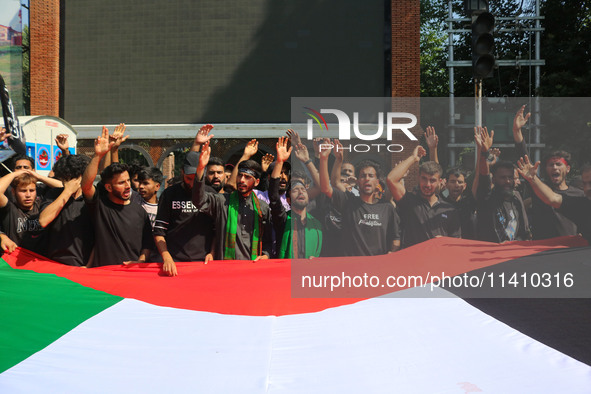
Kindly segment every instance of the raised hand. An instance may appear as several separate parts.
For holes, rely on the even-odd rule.
[[[252,140],[248,142],[244,149],[243,157],[247,159],[249,159],[253,156],[258,152],[258,142],[256,139],[252,139]]]
[[[425,156],[427,152],[426,151],[421,145],[417,145],[413,151],[413,156],[417,162],[418,161],[421,160],[419,159]]]
[[[117,126],[116,126],[113,132],[109,137],[109,141],[113,142],[113,149],[116,149],[124,142],[129,138],[129,135],[124,136],[125,130],[126,132],[126,127],[124,123],[121,123]]]
[[[266,154],[262,157],[261,161],[261,165],[263,172],[266,172],[270,165],[274,160],[274,156],[271,154]]]
[[[328,147],[333,145],[330,140],[329,138],[322,138],[318,143],[318,149],[319,153],[318,154],[320,159],[327,159],[331,155],[330,154],[333,149]],[[321,150],[320,148],[321,144],[323,146]],[[316,139],[315,141],[314,140],[316,146]]]
[[[300,143],[295,146],[295,155],[300,161],[304,163],[310,160],[309,153],[307,148],[304,144]]]
[[[298,133],[291,129],[288,129],[286,133],[289,138],[290,138],[291,144],[292,146],[296,146],[302,142]]]
[[[286,137],[279,137],[278,141],[276,145],[277,159],[278,162],[285,162],[290,159],[289,158],[293,149],[290,146],[288,150],[288,145],[289,139]]]
[[[211,152],[210,141],[206,141],[202,147],[199,159],[199,168],[204,169],[207,165],[210,159]]]
[[[95,139],[94,145],[95,155],[102,157],[103,156],[110,151],[114,144],[114,142],[109,142],[109,131],[104,125],[100,136]]]
[[[209,140],[215,136],[213,134],[209,135],[210,131],[214,128],[214,126],[210,124],[206,124],[200,128],[195,137],[194,143],[201,146],[202,145],[209,141],[211,141]]]
[[[321,138],[314,138],[313,141],[313,145],[315,157],[320,157],[320,144],[323,143],[323,139]]]
[[[342,162],[344,158],[343,150],[343,146],[338,139],[334,139],[333,142],[335,149],[333,149],[333,153],[336,159],[341,161]]]
[[[3,127],[1,127],[0,130],[0,143],[4,141],[8,138],[8,134],[6,133],[6,129]]]
[[[66,134],[60,134],[56,136],[55,140],[56,144],[60,150],[64,151],[63,152],[68,150],[69,148],[68,135]]]
[[[81,185],[81,176],[79,177],[70,179],[70,180],[63,182],[64,186],[64,190],[68,192],[70,195],[74,195],[77,192]]]
[[[527,122],[531,115],[531,113],[526,113],[528,114],[524,115],[525,105],[523,105],[517,112],[514,119],[513,126],[513,130],[516,131],[520,130]]]
[[[488,152],[491,148],[493,143],[494,130],[491,130],[490,135],[486,127],[474,127],[475,137],[475,141],[478,148],[480,152],[484,153]]]
[[[496,148],[492,148],[490,151],[490,153],[492,156],[492,158],[489,157],[488,161],[490,166],[494,165],[498,160],[500,156],[501,152],[500,149]]]
[[[438,137],[433,126],[429,126],[426,128],[425,137],[426,143],[430,150],[437,149],[438,143]]]
[[[526,154],[525,157],[520,158],[517,163],[517,168],[520,175],[529,182],[533,182],[534,179],[537,173],[538,168],[540,164],[539,161],[534,164],[531,163],[528,156]]]

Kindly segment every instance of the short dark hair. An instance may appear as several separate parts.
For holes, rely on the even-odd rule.
[[[262,169],[261,165],[257,162],[253,160],[245,160],[247,161],[242,161],[238,166],[238,171],[240,174],[240,170],[244,168],[244,169],[248,169],[252,171],[256,174],[255,178],[259,180],[262,173]]]
[[[106,183],[111,181],[114,176],[120,174],[124,172],[129,172],[129,166],[125,164],[117,162],[115,162],[110,165],[104,169],[101,173],[101,179],[103,183]]]
[[[34,169],[35,167],[35,159],[25,154],[17,154],[13,159],[13,163],[12,168],[14,169],[16,165],[16,162],[22,160],[28,160],[30,163],[32,168]]]
[[[568,166],[571,166],[571,162],[572,158],[571,154],[563,150],[557,150],[550,153],[545,156],[542,163],[545,165],[550,158],[554,157],[558,157],[562,158],[566,161]]]
[[[375,169],[377,178],[380,178],[381,174],[381,166],[376,162],[372,160],[364,160],[360,162],[355,166],[355,174],[358,179],[359,177],[359,173],[365,168],[371,167]]]
[[[14,191],[19,185],[28,185],[32,183],[36,185],[37,179],[32,175],[28,173],[24,173],[20,175],[16,177],[15,177],[11,183],[11,187],[12,187]]]
[[[443,175],[443,171],[441,166],[437,162],[433,161],[427,161],[420,165],[419,169],[419,173],[424,173],[430,175],[434,175],[439,174],[439,176]]]
[[[90,157],[86,155],[77,154],[75,155],[62,156],[56,163],[53,168],[54,173],[56,178],[63,181],[66,181],[80,177],[83,175],[91,159]]]
[[[492,167],[491,165],[490,171],[493,175],[500,169],[509,169],[513,171],[516,167],[513,163],[505,160],[498,160]]]
[[[130,176],[132,179],[135,175],[140,173],[140,172],[148,167],[141,165],[136,161],[138,160],[134,160],[131,164],[127,165],[127,170]]]
[[[225,167],[225,164],[221,158],[217,157],[210,157],[206,167],[212,166],[212,165]]]
[[[467,178],[467,172],[461,168],[457,167],[452,168],[448,169],[445,175],[445,179],[448,180],[449,180],[450,176],[453,175],[457,178],[461,177],[459,176],[464,176],[464,178]]]
[[[292,174],[291,175],[291,180],[299,179],[303,180],[306,186],[309,186],[311,181],[310,182],[310,178],[302,171],[298,170],[294,170]]]
[[[142,181],[152,179],[155,183],[162,184],[162,183],[164,179],[162,172],[158,168],[154,167],[147,167],[138,173],[138,181]]]

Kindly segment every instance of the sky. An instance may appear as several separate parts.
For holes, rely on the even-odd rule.
[[[18,14],[20,9],[21,4],[21,0],[0,0],[0,25],[9,26],[13,27],[16,31],[21,29],[21,27],[19,24]],[[28,12],[27,10],[23,8],[23,11],[27,11],[27,13],[23,12],[23,21],[26,21],[28,18]],[[28,5],[29,0],[23,0],[23,4],[24,3]]]

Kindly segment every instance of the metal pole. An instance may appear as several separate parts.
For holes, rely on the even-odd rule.
[[[482,125],[482,78],[477,78],[479,79],[475,79],[475,126],[477,127],[481,127]]]
[[[450,65],[449,70],[449,122],[450,126],[449,143],[455,143],[455,101],[454,78],[454,67]],[[450,32],[448,34],[448,55],[450,61],[454,61],[453,38],[454,33]],[[448,23],[448,28],[451,32],[453,28],[453,23],[451,20],[453,17],[452,4],[452,0],[448,0],[448,16],[450,20]],[[456,153],[455,148],[449,148],[449,159],[451,167],[455,166],[456,158]]]
[[[535,88],[534,113],[534,139],[536,144],[541,143],[540,133],[540,125],[541,123],[539,90],[541,77],[540,66],[536,64],[535,69]],[[536,19],[535,24],[536,29],[535,36],[535,60],[540,60],[541,56],[541,33],[539,30],[540,26],[540,19]],[[539,161],[541,156],[540,148],[535,148],[534,155],[535,161]],[[536,17],[540,17],[540,0],[536,0]]]

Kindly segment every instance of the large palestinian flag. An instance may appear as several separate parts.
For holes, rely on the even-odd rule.
[[[498,299],[490,282],[484,299],[463,300],[474,295],[451,281],[445,289],[428,282],[397,287],[377,286],[367,289],[353,286],[342,292],[317,288],[303,289],[302,276],[335,273],[335,268],[355,277],[362,267],[372,277],[388,273],[397,278],[447,272],[453,277],[500,278],[501,273],[522,273],[533,267],[550,272],[573,272],[574,283],[584,282],[591,269],[591,251],[580,238],[563,238],[538,242],[519,242],[500,245],[441,237],[391,255],[370,258],[318,259],[308,262],[275,261],[249,262],[178,263],[179,277],[162,277],[157,263],[134,266],[111,266],[89,269],[63,266],[21,249],[0,259],[0,393],[226,392],[231,393],[315,392],[319,393],[366,392],[423,393],[591,393],[591,310],[588,298],[571,299],[532,298]]]

